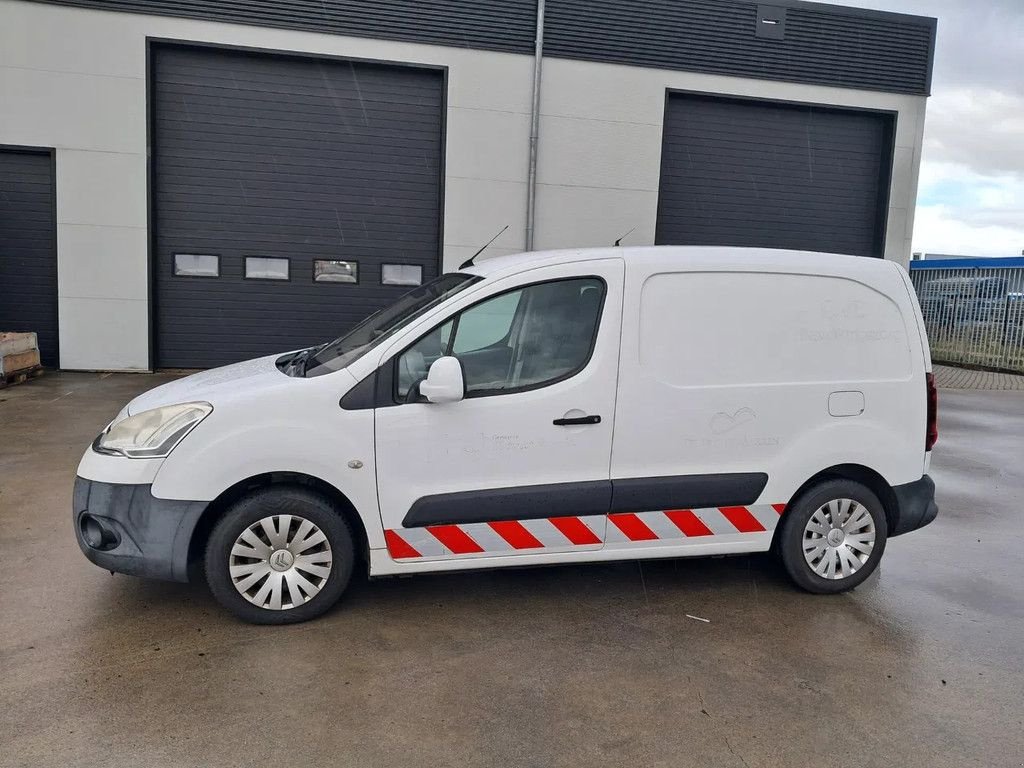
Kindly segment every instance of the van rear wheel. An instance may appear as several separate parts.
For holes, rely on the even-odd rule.
[[[779,535],[779,550],[786,570],[797,585],[810,592],[822,594],[843,592],[856,587],[871,575],[883,554],[887,538],[887,519],[881,502],[871,490],[859,483],[847,480],[831,480],[818,485],[802,495],[786,512]]]
[[[321,615],[338,600],[350,580],[354,559],[353,539],[345,518],[324,498],[301,487],[271,487],[257,491],[235,503],[216,524],[208,541],[205,561],[207,580],[212,593],[219,603],[244,621],[260,624],[283,624],[305,621]]]

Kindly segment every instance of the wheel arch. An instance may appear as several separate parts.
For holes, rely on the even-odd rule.
[[[882,503],[889,531],[895,530],[899,519],[899,505],[895,492],[882,475],[869,467],[853,463],[845,463],[832,466],[822,470],[812,476],[801,485],[786,504],[782,517],[788,513],[790,508],[803,495],[819,484],[830,480],[843,479],[860,483],[873,492]],[[782,524],[775,527],[773,538],[772,547],[776,547],[776,542]]]
[[[332,502],[349,524],[355,539],[357,553],[362,557],[364,566],[369,567],[369,542],[364,521],[356,508],[345,494],[333,485],[315,476],[299,472],[284,471],[257,474],[237,482],[226,489],[207,505],[194,528],[189,542],[188,565],[190,579],[202,571],[202,563],[206,544],[216,523],[234,503],[257,490],[274,486],[289,486],[310,489]]]

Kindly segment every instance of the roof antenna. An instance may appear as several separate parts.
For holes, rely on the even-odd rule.
[[[637,226],[635,226],[629,230],[618,238],[614,243],[614,246],[618,247],[621,246],[621,241],[635,230]]]
[[[459,265],[459,269],[463,269],[474,266],[474,259],[481,253],[503,233],[510,226],[506,224],[503,228],[466,261]]]

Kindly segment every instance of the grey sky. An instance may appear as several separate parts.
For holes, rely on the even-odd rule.
[[[832,0],[840,4],[938,17],[938,35],[931,97],[929,101],[914,236],[914,250],[985,255],[1020,255],[1024,246],[1024,0]]]

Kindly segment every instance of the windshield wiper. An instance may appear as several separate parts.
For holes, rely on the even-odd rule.
[[[326,342],[311,348],[302,356],[302,373],[304,377],[308,367],[309,360],[316,356],[328,346],[332,342]]]
[[[306,372],[309,360],[327,345],[327,343],[319,345],[302,350],[298,352],[288,361],[286,373],[291,376],[299,375],[304,376]]]

